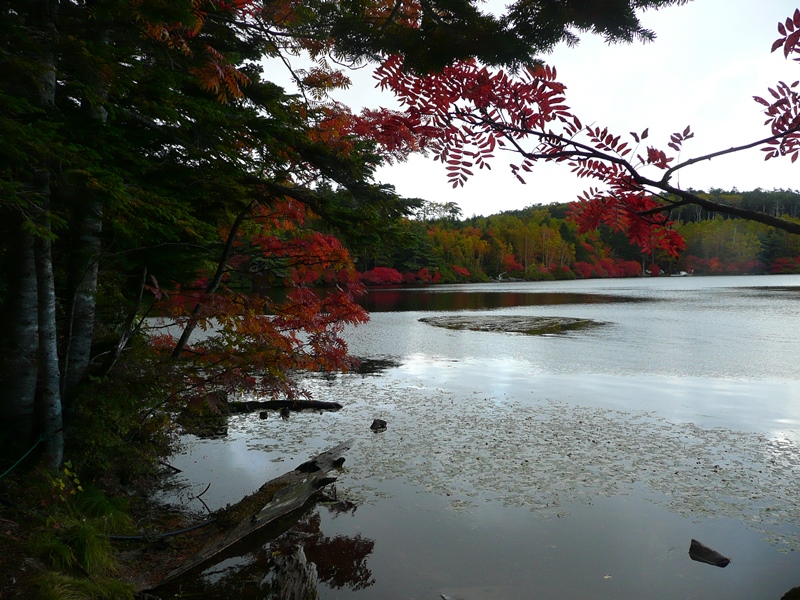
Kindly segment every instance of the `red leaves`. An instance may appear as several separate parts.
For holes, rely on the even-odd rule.
[[[767,116],[765,124],[770,126],[772,134],[775,138],[767,141],[761,150],[765,153],[765,160],[782,156],[790,155],[794,163],[798,151],[800,151],[800,95],[796,90],[798,81],[789,85],[780,81],[776,87],[767,89],[774,100],[770,102],[762,97],[754,96],[754,100],[767,108],[763,111]]]
[[[205,293],[206,283],[202,275],[189,289],[179,289],[167,297],[156,287],[162,298],[162,311],[179,322],[193,320],[198,328],[210,332],[185,352],[192,359],[180,363],[189,386],[198,390],[221,389],[231,392],[247,390],[272,396],[285,395],[291,398],[303,393],[293,381],[293,374],[299,370],[347,370],[352,363],[341,335],[344,325],[364,322],[368,316],[353,298],[363,291],[347,251],[336,238],[306,228],[307,209],[296,202],[287,200],[256,205],[246,224],[239,228],[235,246],[236,253],[227,264],[229,270],[247,272],[254,281],[254,287],[269,290],[275,289],[264,285],[273,282],[283,283],[289,290],[284,301],[276,302],[265,296],[223,286],[215,293]],[[337,288],[328,294],[305,287],[323,278]],[[161,337],[152,342],[164,349],[169,340]]]
[[[792,53],[796,53],[800,52],[800,19],[800,9],[796,9],[792,17],[786,19],[785,23],[778,23],[778,30],[781,36],[773,43],[771,51],[773,52],[779,48],[783,47],[785,57]]]
[[[649,128],[646,128],[641,134],[641,135],[634,132],[630,132],[630,134],[634,139],[638,144],[642,139],[646,139],[648,137],[649,133]]]
[[[582,229],[603,224],[625,231],[629,238],[646,249],[662,248],[674,254],[683,242],[663,216],[662,208],[647,189],[679,194],[669,181],[674,172],[697,161],[689,160],[680,164],[657,145],[649,145],[634,157],[628,141],[622,142],[620,136],[598,126],[584,127],[580,119],[570,111],[564,96],[565,86],[556,81],[556,70],[546,65],[530,67],[515,77],[502,71],[492,72],[474,62],[466,62],[451,66],[436,74],[421,77],[405,72],[399,59],[393,56],[377,72],[381,87],[391,89],[399,99],[409,120],[408,127],[423,148],[432,150],[435,158],[444,164],[448,180],[454,187],[463,186],[478,168],[488,168],[495,148],[500,146],[520,154],[520,162],[510,165],[512,175],[522,183],[538,161],[567,163],[578,177],[592,178],[604,185],[603,191],[591,191],[574,211]],[[763,106],[774,138],[764,143],[765,159],[788,155],[793,163],[800,159],[800,95],[795,91],[798,83],[788,85],[782,82],[768,90],[768,99],[756,96],[754,100]],[[800,53],[800,13],[800,9],[778,27],[781,37],[773,46],[773,50],[783,46],[785,55]],[[689,126],[670,135],[666,145],[671,152],[680,153],[686,140],[695,137]],[[648,139],[649,131],[629,132],[636,145]],[[663,171],[659,178],[649,175],[655,169]]]
[[[670,228],[672,222],[659,215],[660,204],[657,199],[643,191],[607,195],[597,190],[589,190],[580,201],[570,205],[570,218],[576,222],[581,233],[606,225],[615,231],[623,231],[631,242],[639,246],[644,251],[650,253],[657,249],[662,249],[675,256],[686,247],[681,235]]]
[[[239,98],[243,96],[242,88],[250,83],[250,79],[228,62],[223,55],[210,46],[205,46],[205,52],[208,56],[206,62],[200,67],[190,67],[190,72],[196,76],[202,88],[215,94],[219,102],[227,102],[229,98]]]
[[[399,284],[403,282],[403,276],[400,272],[393,268],[383,267],[377,267],[362,274],[362,281],[368,285],[388,285]]]
[[[690,130],[690,128],[688,125],[683,132],[679,133],[675,133],[670,136],[670,143],[667,143],[669,147],[677,151],[681,150],[682,142],[695,136]]]
[[[646,160],[647,164],[651,164],[661,169],[667,169],[669,165],[674,159],[672,158],[668,158],[664,152],[652,147],[647,147],[647,158]]]
[[[496,147],[515,139],[520,139],[556,120],[568,123],[575,131],[579,128],[563,101],[564,86],[555,81],[556,70],[547,66],[529,67],[516,79],[503,71],[493,72],[471,61],[455,64],[438,73],[420,77],[404,72],[400,58],[391,57],[375,72],[381,87],[391,89],[406,109],[406,114],[418,121],[411,125],[415,134],[420,136],[420,145],[433,151],[435,159],[444,163],[449,182],[455,187],[463,186],[477,169],[491,168],[489,162]]]

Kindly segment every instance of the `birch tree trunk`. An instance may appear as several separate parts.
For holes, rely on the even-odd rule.
[[[55,287],[52,252],[51,197],[51,167],[49,158],[43,157],[41,163],[33,167],[37,195],[40,199],[36,221],[38,232],[34,242],[34,254],[37,279],[38,301],[39,349],[39,364],[38,373],[41,408],[41,424],[47,436],[46,465],[52,469],[57,469],[62,462],[64,441],[60,372],[58,354]],[[51,114],[55,109],[56,71],[56,56],[54,48],[58,34],[57,23],[58,0],[39,0],[42,41],[41,68],[39,79],[39,105]]]
[[[83,198],[83,204],[75,207],[77,232],[71,258],[69,278],[70,302],[68,311],[62,392],[67,403],[70,398],[71,392],[84,377],[89,367],[95,323],[96,302],[103,213],[103,200],[94,192],[90,192]],[[108,95],[105,83],[96,71],[90,78],[95,98],[93,102],[84,99],[83,108],[92,124],[99,132],[106,127],[108,115],[105,105]],[[91,20],[87,38],[96,40],[98,48],[107,48],[109,35],[107,22],[101,15]],[[90,2],[86,5],[91,9],[96,10],[96,2]]]
[[[65,398],[69,398],[71,392],[86,374],[90,361],[95,321],[96,299],[101,241],[103,203],[98,198],[90,197],[83,206],[76,210],[77,216],[77,239],[72,249],[69,278],[70,301],[67,312],[66,344],[63,374],[63,390]]]
[[[39,384],[41,395],[41,420],[44,431],[47,435],[46,465],[52,469],[58,469],[63,459],[63,449],[64,441],[60,373],[58,355],[56,312],[56,302],[52,254],[52,240],[48,235],[50,228],[50,218],[46,213],[42,218],[43,234],[36,239],[34,247],[38,289],[39,351]],[[41,207],[47,212],[50,206],[46,204]]]

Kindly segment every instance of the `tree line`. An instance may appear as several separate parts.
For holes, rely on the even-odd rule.
[[[685,247],[675,256],[663,250],[644,251],[626,237],[606,226],[582,233],[570,215],[570,204],[538,205],[484,217],[461,218],[460,210],[451,203],[424,201],[413,217],[398,219],[394,225],[396,235],[383,246],[372,251],[352,249],[364,282],[369,285],[382,284],[482,281],[507,278],[533,280],[602,277],[626,277],[684,272],[697,274],[800,273],[800,237],[769,225],[706,210],[701,207],[682,207],[673,212],[673,229],[684,239]],[[756,190],[744,192],[713,189],[709,192],[694,191],[701,197],[771,214],[789,220],[797,220],[800,213],[800,193],[789,190]]]

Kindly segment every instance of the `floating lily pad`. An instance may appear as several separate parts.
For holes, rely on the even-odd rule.
[[[541,316],[477,315],[464,315],[420,318],[420,321],[434,326],[457,330],[489,331],[530,335],[546,335],[559,334],[577,330],[583,330],[603,325],[604,323],[588,319],[564,317]]]

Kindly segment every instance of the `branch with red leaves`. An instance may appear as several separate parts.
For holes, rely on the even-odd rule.
[[[250,203],[237,217],[229,230],[220,232],[226,241],[218,265],[208,279],[202,273],[195,285],[163,295],[161,312],[185,327],[177,345],[171,337],[164,336],[154,341],[154,346],[180,360],[185,388],[191,390],[194,398],[204,399],[210,391],[251,392],[276,398],[281,395],[291,399],[308,395],[295,382],[294,373],[302,371],[347,371],[355,365],[342,335],[345,326],[366,322],[367,314],[354,298],[363,292],[348,252],[337,239],[304,227],[310,213],[307,207],[292,199],[271,196],[265,191],[264,199]],[[278,266],[288,290],[282,302],[234,288],[229,279],[231,265],[251,275],[259,272],[264,261]],[[323,280],[336,286],[333,291],[317,292],[306,286]],[[190,342],[190,336],[195,329],[214,332]]]
[[[674,255],[683,248],[683,239],[672,229],[669,214],[673,208],[689,204],[767,224],[792,233],[800,233],[800,223],[707,200],[670,184],[675,173],[694,164],[760,146],[766,159],[789,156],[794,163],[800,155],[800,94],[796,91],[798,83],[780,83],[769,91],[771,98],[754,97],[764,108],[771,135],[747,144],[680,161],[683,144],[694,136],[689,126],[671,135],[664,148],[645,144],[649,130],[623,137],[598,126],[585,126],[566,104],[565,86],[557,81],[556,69],[548,66],[533,66],[516,75],[491,70],[472,61],[455,64],[438,73],[420,77],[407,71],[398,57],[390,57],[375,74],[382,88],[392,90],[406,110],[401,119],[417,147],[432,152],[435,159],[444,163],[452,187],[463,186],[477,169],[488,169],[497,149],[514,152],[521,158],[509,168],[521,183],[537,162],[565,163],[577,177],[593,179],[603,186],[586,191],[572,207],[572,216],[582,232],[603,224],[622,232],[647,252],[659,248]],[[782,37],[773,44],[773,51],[782,47],[785,55],[800,54],[800,10],[777,27]]]

